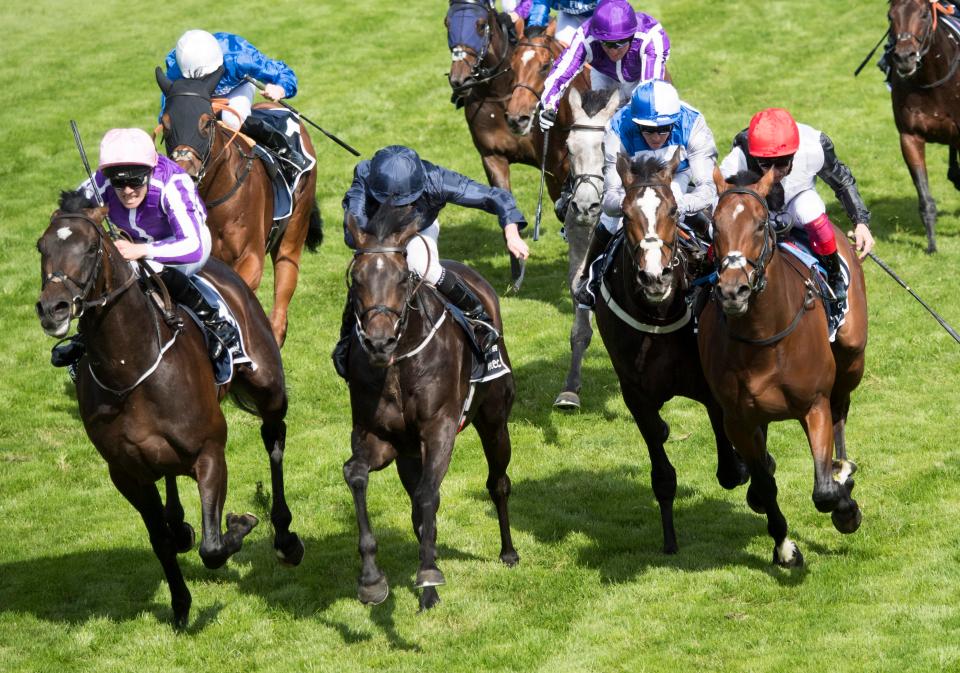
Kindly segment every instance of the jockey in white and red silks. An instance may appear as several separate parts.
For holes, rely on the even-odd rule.
[[[634,10],[626,0],[605,0],[592,16],[578,28],[570,45],[559,57],[546,80],[541,101],[541,128],[547,130],[553,125],[558,107],[568,85],[586,64],[591,64],[591,88],[595,90],[618,88],[622,99],[626,99],[640,83],[654,79],[663,79],[670,48],[670,41],[663,27],[654,17]]]
[[[746,169],[763,176],[769,170],[775,171],[783,195],[772,193],[768,198],[771,217],[783,225],[801,226],[806,232],[812,249],[828,272],[831,288],[838,300],[847,296],[839,261],[833,224],[827,214],[825,204],[815,189],[816,178],[820,177],[834,192],[854,226],[855,246],[862,259],[873,249],[874,241],[869,229],[870,214],[857,188],[856,181],[848,167],[837,158],[832,141],[826,134],[805,124],[798,124],[786,109],[768,108],[757,113],[751,120],[749,127],[735,137],[732,151],[721,161],[720,170],[726,179]]]

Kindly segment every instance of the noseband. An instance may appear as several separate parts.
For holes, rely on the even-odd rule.
[[[479,52],[464,44],[454,45],[451,49],[451,57],[454,62],[466,60],[468,56],[473,56],[475,61],[471,66],[470,77],[463,85],[453,88],[454,95],[458,95],[468,91],[473,88],[486,83],[510,71],[509,65],[501,71],[501,67],[505,61],[510,51],[508,40],[504,39],[503,51],[497,64],[490,68],[484,67],[483,63],[489,52],[492,42],[491,21],[497,21],[496,14],[489,4],[476,0],[450,0],[450,6],[459,5],[470,5],[484,8],[487,12],[487,20],[484,30],[482,46]]]
[[[765,199],[756,192],[746,187],[734,187],[720,194],[718,198],[717,208],[726,196],[737,194],[744,194],[756,200],[763,208],[764,234],[763,246],[756,260],[746,258],[741,251],[732,251],[720,259],[718,266],[718,274],[729,268],[744,269],[749,265],[753,269],[749,272],[744,271],[747,277],[747,282],[752,294],[757,294],[763,291],[766,285],[765,268],[772,258],[775,250],[775,236],[770,220],[768,207]],[[714,286],[714,293],[719,292],[719,283]]]
[[[661,249],[665,247],[671,254],[670,264],[663,271],[674,270],[681,263],[679,242],[679,227],[676,227],[674,238],[672,242],[668,243],[656,235],[646,235],[633,246],[625,238],[630,250],[630,258],[636,268],[640,270],[642,266],[637,257],[638,250],[646,251],[652,249]],[[631,186],[631,190],[646,187],[670,190],[670,183],[648,182],[650,183],[636,183]]]

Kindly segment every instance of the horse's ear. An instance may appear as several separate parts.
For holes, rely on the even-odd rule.
[[[396,234],[396,243],[398,247],[405,247],[410,240],[419,232],[422,221],[422,216],[416,211],[411,208],[408,212],[403,215],[401,219],[401,227]]]
[[[771,169],[766,172],[766,173],[756,185],[755,190],[759,195],[765,198],[767,197],[776,181],[775,171]]]
[[[525,23],[523,18],[518,18],[514,23],[516,34],[518,36],[518,40],[521,40],[525,38]]]
[[[550,21],[546,29],[543,34],[551,38],[555,36],[557,24],[556,19]]]
[[[629,189],[637,179],[631,168],[631,159],[626,155],[618,152],[617,159],[616,168],[625,189]]]
[[[579,91],[574,87],[569,87],[567,95],[573,114],[574,120],[584,116],[582,105],[582,97]]]
[[[347,211],[345,218],[345,227],[352,238],[357,249],[365,247],[368,235],[361,229],[353,213]]]
[[[108,208],[105,204],[104,206],[99,206],[95,208],[84,209],[83,211],[85,215],[95,222],[99,224],[107,217],[108,212]]]
[[[155,72],[155,76],[159,87],[165,96],[167,95],[172,85],[172,81],[168,78],[163,70],[160,66],[157,66]]]
[[[715,165],[713,171],[713,178],[718,194],[721,194],[729,188],[729,185],[721,172],[719,167]]]
[[[610,96],[603,112],[603,117],[608,119],[612,117],[615,112],[621,107],[621,95],[619,89],[613,88],[608,91],[610,91]]]
[[[203,77],[202,80],[206,86],[208,97],[212,98],[219,83],[225,71],[223,64],[213,72]]]
[[[667,179],[671,179],[676,173],[677,169],[681,162],[681,147],[677,145],[673,154],[666,164],[664,169]]]

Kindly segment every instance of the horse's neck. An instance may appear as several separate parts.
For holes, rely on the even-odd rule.
[[[766,284],[762,292],[754,294],[750,300],[748,312],[738,318],[728,318],[738,335],[748,338],[766,338],[787,328],[794,317],[800,305],[805,299],[805,286],[803,278],[786,262],[781,252],[775,252],[765,268]]]
[[[938,26],[932,37],[932,43],[930,49],[922,58],[919,76],[921,84],[928,85],[938,82],[948,75],[953,70],[955,76],[957,71],[955,63],[960,56],[960,44],[948,26]]]

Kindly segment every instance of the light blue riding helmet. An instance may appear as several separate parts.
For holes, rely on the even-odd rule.
[[[675,124],[680,118],[681,106],[677,91],[669,82],[662,80],[650,80],[642,84],[635,89],[631,97],[630,110],[632,121],[641,126],[657,127]]]

